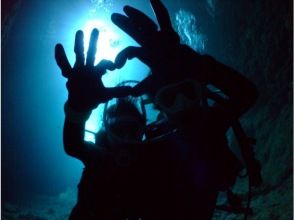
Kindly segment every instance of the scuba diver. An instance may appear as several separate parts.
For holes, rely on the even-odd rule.
[[[226,189],[232,185],[240,169],[239,164],[227,146],[226,133],[229,127],[254,105],[257,97],[257,91],[255,85],[238,72],[206,55],[200,55],[189,47],[181,44],[179,37],[173,29],[167,10],[159,0],[151,0],[151,4],[159,24],[160,30],[152,20],[139,10],[129,6],[124,7],[125,15],[114,13],[111,18],[115,24],[139,43],[140,47],[128,47],[118,54],[114,63],[104,60],[94,67],[94,60],[98,35],[97,28],[92,31],[86,62],[83,47],[83,34],[80,30],[76,33],[75,44],[76,61],[73,69],[69,64],[62,45],[58,44],[55,49],[55,58],[63,74],[67,79],[68,99],[64,106],[65,116],[63,139],[66,153],[83,161],[85,168],[79,185],[78,200],[69,219],[144,219],[148,220],[181,219],[211,219],[215,205],[218,192]],[[105,88],[101,80],[102,75],[108,70],[120,69],[129,60],[136,57],[150,67],[152,74],[133,87],[123,86]],[[91,113],[99,104],[106,102],[113,98],[118,98],[117,104],[106,110],[107,119],[105,129],[97,133],[95,145],[84,141],[85,123]],[[138,97],[144,94],[148,95],[160,113],[156,122],[146,126],[146,119],[138,110],[130,97]],[[225,97],[219,101],[208,89],[207,85],[212,85],[221,91]],[[247,170],[255,170],[257,166],[247,163]],[[215,105],[208,105],[207,98],[215,100]]]
[[[165,118],[169,125],[178,131],[169,138],[155,144],[161,146],[166,145],[171,147],[178,156],[179,165],[172,171],[172,175],[167,178],[174,182],[174,190],[170,190],[164,197],[168,198],[157,199],[158,213],[163,215],[160,219],[211,219],[213,211],[215,207],[217,192],[228,189],[234,182],[237,175],[240,170],[240,165],[228,148],[226,133],[231,126],[241,133],[238,119],[254,105],[258,95],[256,86],[241,74],[229,67],[217,61],[212,56],[199,54],[186,45],[181,44],[179,36],[174,30],[167,10],[160,0],[149,0],[158,22],[159,26],[151,19],[140,11],[130,6],[125,6],[123,10],[125,14],[114,13],[111,18],[114,23],[136,41],[141,46],[137,47],[132,46],[128,47],[118,54],[115,61],[117,68],[124,65],[127,60],[136,57],[150,67],[152,73],[132,89],[132,96],[138,96],[147,93],[161,112],[161,117]],[[260,164],[254,159],[253,151],[246,145],[240,144],[251,184],[255,186],[261,185]],[[208,89],[211,85],[219,90],[224,97],[216,95]],[[208,105],[207,98],[216,101],[214,105]],[[170,162],[167,155],[163,153],[160,157]],[[169,183],[163,181],[163,186]],[[159,163],[158,167],[166,163]],[[166,205],[166,209],[162,208]]]

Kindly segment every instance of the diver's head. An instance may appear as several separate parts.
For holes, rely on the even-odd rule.
[[[202,105],[202,90],[201,86],[198,82],[191,80],[185,80],[178,83],[168,85],[164,87],[158,91],[155,97],[155,102],[157,106],[160,111],[164,112],[169,119],[177,121],[189,117],[191,112],[195,113],[201,109]]]
[[[135,102],[132,98],[126,97],[128,98],[121,98],[117,100],[116,104],[114,104],[107,109],[105,120],[104,122],[109,140],[111,143],[120,144],[119,142],[126,143],[136,141],[142,141],[145,129],[146,119],[140,112],[136,106]]]

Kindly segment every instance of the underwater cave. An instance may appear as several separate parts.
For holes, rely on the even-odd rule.
[[[113,12],[121,12],[124,5],[131,5],[141,10],[154,19],[148,0],[137,1],[123,0],[41,0],[2,0],[1,5],[1,161],[1,219],[44,220],[66,219],[76,200],[77,187],[83,168],[82,163],[66,155],[63,149],[62,134],[64,117],[63,106],[67,98],[66,81],[62,76],[54,58],[54,48],[57,43],[62,43],[69,57],[69,62],[74,63],[73,43],[76,30],[82,29],[85,33],[85,40],[89,38],[91,29],[95,27],[100,30],[98,47],[103,53],[103,57],[96,57],[96,61],[103,59],[113,60],[118,52],[128,45],[137,45],[134,41],[111,23],[110,17]],[[258,87],[259,95],[256,104],[239,119],[247,135],[255,139],[254,153],[261,166],[262,185],[258,187],[252,187],[250,206],[252,211],[248,214],[248,219],[257,220],[267,220],[271,219],[288,220],[293,219],[293,1],[259,0],[162,0],[169,12],[173,26],[179,35],[182,42],[201,54],[209,54],[219,61],[233,68],[247,77]],[[135,59],[123,67],[124,74],[115,71],[104,75],[103,82],[106,86],[114,86],[125,80],[141,80],[149,74],[149,67]],[[97,132],[101,126],[102,108],[99,107],[87,122],[85,140],[93,141],[93,133]],[[246,178],[238,178],[231,190],[242,199],[245,207],[248,198],[248,182]],[[229,219],[244,219],[244,213],[215,209],[213,220]],[[217,205],[227,204],[226,198],[220,192]],[[155,110],[147,108],[148,120],[154,120]],[[229,140],[232,145],[236,145],[236,140],[228,133]]]

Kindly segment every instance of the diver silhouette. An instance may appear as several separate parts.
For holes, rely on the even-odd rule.
[[[160,28],[142,12],[130,6],[124,6],[125,15],[114,13],[111,18],[114,23],[139,43],[140,47],[128,47],[119,53],[114,62],[104,60],[94,67],[98,29],[92,31],[86,63],[83,46],[83,31],[76,32],[75,44],[76,62],[73,68],[69,64],[62,45],[58,44],[55,49],[55,58],[63,74],[67,79],[68,99],[65,104],[64,145],[66,153],[81,160],[85,166],[79,187],[78,200],[70,216],[70,220],[81,219],[140,219],[144,220],[197,219],[205,220],[211,219],[215,206],[217,194],[220,190],[225,190],[232,185],[240,169],[239,163],[229,150],[225,133],[234,122],[254,105],[258,94],[255,85],[238,72],[207,55],[200,55],[189,47],[181,44],[179,37],[172,27],[168,12],[160,0],[150,0]],[[152,74],[134,87],[122,86],[111,88],[105,88],[101,80],[102,75],[108,70],[120,69],[130,59],[136,57],[150,67]],[[96,135],[96,144],[85,142],[83,138],[86,121],[95,107],[113,98],[118,98],[117,104],[107,110],[109,129],[103,129]],[[160,113],[156,122],[146,126],[146,120],[138,110],[130,96],[137,97],[147,93]],[[206,86],[210,84],[220,90],[226,97],[218,100]],[[212,106],[207,103],[208,97],[216,102]],[[113,137],[113,133],[117,134],[118,138]]]
[[[217,192],[229,188],[233,183],[240,169],[240,165],[228,148],[226,137],[227,130],[246,112],[253,106],[257,98],[258,93],[255,85],[241,74],[229,67],[217,61],[212,56],[199,54],[186,45],[181,44],[178,34],[173,30],[167,9],[159,0],[151,0],[151,5],[157,19],[159,26],[142,12],[130,6],[124,6],[125,15],[116,13],[112,14],[112,21],[138,43],[139,47],[127,47],[117,56],[115,62],[118,68],[123,65],[128,59],[137,58],[150,67],[152,74],[132,89],[132,95],[137,96],[147,93],[152,97],[155,104],[167,121],[178,130],[168,139],[157,142],[158,148],[166,144],[170,149],[163,152],[158,158],[167,160],[159,162],[156,166],[158,170],[161,165],[165,171],[170,170],[171,175],[162,178],[162,187],[170,185],[172,187],[168,190],[159,191],[163,196],[155,201],[159,219],[211,219],[216,200]],[[247,169],[254,177],[252,183],[257,186],[261,183],[260,170],[260,164],[250,155],[246,154],[251,149],[240,149],[245,155]],[[208,89],[208,84],[216,87],[225,97],[217,96]],[[178,164],[173,170],[168,169],[174,165],[171,161],[175,159]],[[215,105],[208,105],[207,100],[209,98],[215,101]],[[174,155],[168,154],[174,148]],[[167,192],[164,196],[163,191]]]

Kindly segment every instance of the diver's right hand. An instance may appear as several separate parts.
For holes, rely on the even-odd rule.
[[[129,94],[131,90],[131,87],[125,87],[105,88],[101,79],[106,70],[114,70],[115,68],[114,64],[110,61],[106,60],[102,60],[98,65],[94,66],[97,42],[99,33],[97,29],[93,29],[90,40],[89,47],[87,54],[86,62],[85,64],[83,32],[79,30],[76,33],[74,50],[76,55],[76,61],[73,68],[71,66],[67,58],[63,47],[61,44],[57,44],[55,48],[55,59],[62,72],[63,76],[67,78],[68,102],[69,106],[73,109],[80,112],[85,112],[90,111],[97,107],[101,103],[105,102],[114,97],[123,97]]]

